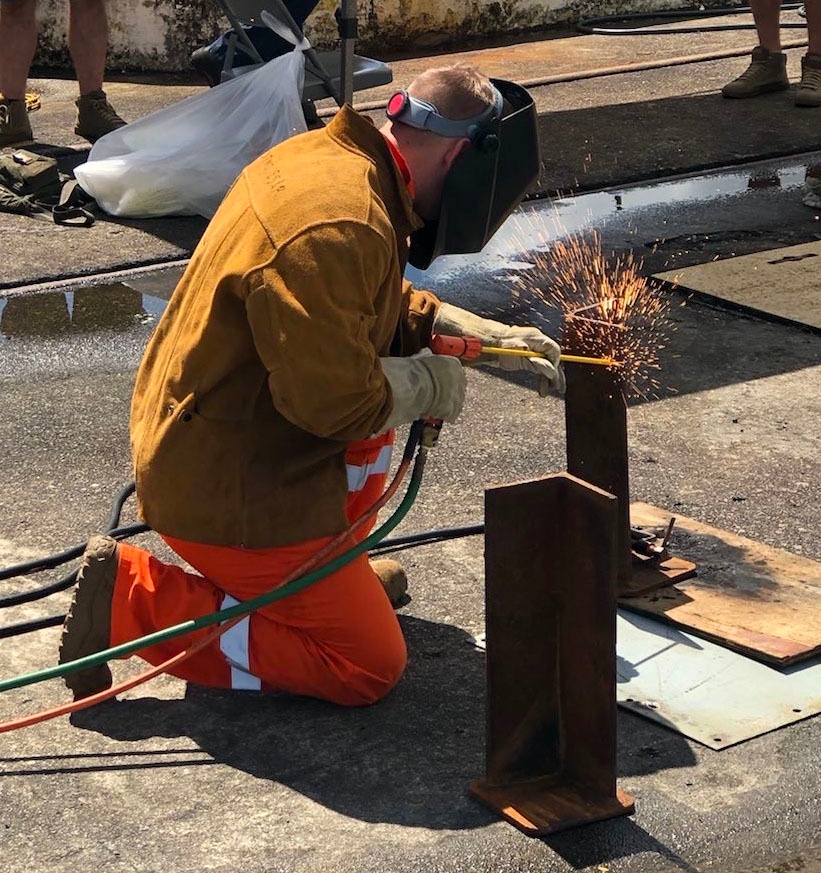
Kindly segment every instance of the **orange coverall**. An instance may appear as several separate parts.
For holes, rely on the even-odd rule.
[[[169,671],[180,678],[209,686],[237,689],[293,692],[317,697],[344,705],[372,704],[390,691],[405,670],[406,648],[401,629],[379,579],[370,568],[365,554],[304,590],[252,613],[202,650]],[[112,645],[117,645],[162,628],[229,607],[269,591],[332,538],[326,537],[289,546],[255,549],[205,545],[164,537],[173,550],[199,572],[194,574],[174,565],[164,564],[148,552],[127,544],[120,544],[120,558],[112,608]],[[384,489],[393,439],[393,431],[349,446],[346,458],[349,492],[346,509],[350,522],[356,519],[374,503]],[[155,666],[186,648],[211,628],[166,641],[138,653]],[[366,538],[373,523],[358,533],[356,542]]]

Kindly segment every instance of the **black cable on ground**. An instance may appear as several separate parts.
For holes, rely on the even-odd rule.
[[[370,554],[379,555],[423,545],[427,545],[454,539],[461,538],[483,534],[485,529],[484,523],[469,526],[457,527],[426,531],[414,534],[384,540],[379,546],[371,550]]]
[[[630,22],[652,20],[668,20],[673,21],[730,16],[738,14],[751,14],[752,8],[745,6],[724,8],[665,10],[654,12],[619,14],[584,19],[576,25],[578,31],[585,34],[606,35],[623,35],[632,36],[729,31],[754,29],[755,25],[750,23],[738,24],[721,24],[675,28],[647,26],[641,27],[613,27],[609,25],[621,22]],[[785,3],[780,6],[782,11],[800,11],[804,4],[800,3]],[[781,23],[781,28],[806,28],[806,23],[788,23]]]
[[[6,580],[46,569],[52,569],[81,556],[85,548],[85,544],[81,544],[50,556],[22,563],[0,570],[0,580]],[[0,598],[0,608],[10,607],[38,600],[70,588],[76,582],[76,570],[54,582],[26,591]],[[119,522],[124,503],[135,490],[135,483],[131,482],[117,495],[106,526],[107,532],[116,539],[124,539],[150,530],[147,525],[140,523],[119,527]],[[66,615],[60,614],[15,623],[0,627],[0,639],[11,637],[62,624]]]
[[[0,627],[0,639],[12,637],[43,629],[62,625],[65,618],[65,614],[60,614],[12,624]]]
[[[52,569],[81,556],[86,548],[84,543],[52,555],[17,564],[0,570],[0,581],[48,569]],[[106,532],[117,539],[129,537],[148,530],[148,526],[143,524],[137,524],[124,527],[118,527],[123,506],[128,497],[135,492],[135,484],[132,480],[117,496],[106,526]],[[0,608],[5,605],[4,600],[0,599]]]
[[[376,548],[371,550],[372,555],[380,555],[418,546],[438,543],[452,539],[484,534],[484,524],[466,526],[438,529],[386,539]],[[17,605],[40,599],[68,588],[76,581],[76,570],[57,581],[36,589],[0,599],[0,608]],[[56,566],[82,554],[84,546],[79,546],[46,558],[36,560],[0,571],[0,580],[30,572],[32,567],[39,569]],[[66,614],[57,614],[15,623],[0,627],[0,640],[47,628],[61,625]],[[150,530],[145,523],[110,529],[108,533],[119,540]],[[125,501],[134,490],[133,482],[118,495],[108,523],[117,523]],[[71,556],[61,561],[56,559],[66,555]],[[13,572],[20,567],[25,569],[21,572]]]
[[[62,552],[49,556],[14,565],[0,570],[0,582],[9,579],[48,569],[52,569],[82,555],[85,545],[80,545],[68,549]]]
[[[136,482],[132,480],[120,492],[116,498],[106,525],[106,530],[110,531],[118,527],[120,523],[120,518],[125,501],[136,491]]]
[[[73,585],[76,580],[76,570],[56,581],[27,591],[0,598],[0,609],[34,601],[65,590]],[[0,574],[0,579],[8,579],[35,571],[56,567],[82,555],[85,549],[85,543],[55,555],[5,569]],[[146,524],[135,524],[108,530],[107,534],[119,540],[150,530]]]
[[[378,556],[424,545],[430,545],[449,540],[484,534],[485,525],[481,524],[467,526],[438,529],[384,540],[380,545],[370,551],[371,555]],[[66,617],[64,613],[12,624],[0,627],[0,639],[8,638],[47,628],[61,625]],[[39,589],[32,594],[43,597],[52,592],[42,593],[44,589]],[[66,577],[69,582],[64,588],[73,583],[76,572]],[[0,599],[0,607],[10,604],[4,599]],[[62,586],[54,590],[63,590]],[[27,599],[39,599],[35,596]]]

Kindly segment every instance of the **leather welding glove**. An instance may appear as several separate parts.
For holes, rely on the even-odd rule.
[[[434,355],[427,349],[412,357],[390,357],[380,358],[380,364],[393,394],[393,408],[385,425],[385,430],[398,425],[412,422],[421,418],[433,418],[451,422],[455,421],[461,412],[464,404],[466,387],[466,379],[464,369],[460,361],[452,357]]]
[[[559,345],[536,327],[520,327],[507,325],[490,319],[483,318],[473,313],[447,303],[441,303],[434,319],[433,332],[444,335],[477,337],[483,345],[514,349],[525,349],[543,353],[545,357],[533,357],[484,354],[470,363],[477,364],[487,363],[506,371],[525,371],[537,374],[539,395],[544,397],[552,393],[562,395],[565,390],[565,380],[559,357],[561,352]]]

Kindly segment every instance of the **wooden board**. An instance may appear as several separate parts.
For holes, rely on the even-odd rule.
[[[771,664],[787,665],[821,653],[821,563],[724,531],[682,516],[677,516],[671,546],[677,555],[696,562],[697,577],[645,595],[619,600],[622,607],[667,621],[747,655]],[[664,526],[671,514],[648,504],[632,503],[631,523],[642,526]]]

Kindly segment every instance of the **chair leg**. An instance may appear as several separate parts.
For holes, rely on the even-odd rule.
[[[322,129],[325,125],[324,123],[319,117],[314,102],[306,99],[302,101],[302,109],[308,130]]]
[[[231,32],[228,38],[228,43],[225,57],[223,65],[222,78],[223,82],[225,79],[225,73],[229,74],[233,67],[233,61],[235,53],[237,40],[237,36],[235,32]]]

